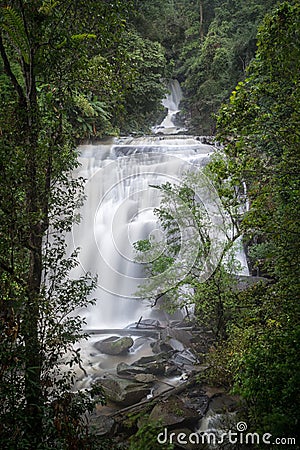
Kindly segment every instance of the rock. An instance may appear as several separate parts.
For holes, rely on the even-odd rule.
[[[151,384],[157,380],[157,378],[152,374],[146,374],[140,373],[142,374],[136,374],[134,377],[135,380],[141,383],[150,384]]]
[[[189,346],[193,336],[189,331],[177,328],[171,328],[169,327],[161,331],[161,338],[164,342],[165,341],[172,339],[176,339],[175,340],[180,342],[181,343],[185,346]]]
[[[178,374],[178,368],[170,361],[170,357],[174,354],[174,351],[166,353],[161,353],[156,355],[144,357],[141,358],[131,365],[124,363],[119,363],[117,367],[117,371],[118,375],[128,378],[134,378],[138,374],[150,374],[158,376],[168,376]]]
[[[165,401],[158,403],[153,409],[150,414],[149,419],[151,421],[162,421],[163,426],[170,426],[174,427],[179,424],[182,425],[194,425],[198,422],[199,418],[197,411],[193,408],[187,407],[183,401],[179,398],[175,396],[171,396]]]
[[[115,422],[113,418],[104,415],[100,415],[98,416],[94,416],[90,418],[90,425],[93,430],[93,435],[100,436],[111,435],[112,432],[115,424]]]
[[[186,346],[189,346],[192,339],[192,334],[188,331],[176,328],[167,327],[160,332],[160,338],[152,345],[152,349],[154,353],[167,352],[172,350],[182,352]]]
[[[125,353],[133,346],[134,342],[132,338],[128,336],[123,337],[113,336],[98,342],[93,345],[102,353],[110,355],[119,355]]]
[[[151,344],[152,350],[155,354],[156,353],[168,352],[173,350],[178,351],[180,351],[184,350],[184,345],[179,341],[175,339],[171,338],[168,337],[168,338],[164,340],[160,340],[156,341],[152,346]]]
[[[122,362],[117,365],[117,374],[123,377],[128,377],[132,378],[137,374],[143,374],[144,372],[144,368],[133,365],[129,365],[126,363]]]
[[[124,379],[109,373],[104,375],[98,381],[101,385],[104,391],[106,398],[112,402],[124,406],[129,406],[134,404],[138,402],[149,394],[150,390],[148,386],[137,381]]]
[[[216,414],[223,414],[223,413],[236,411],[238,408],[238,398],[234,396],[223,394],[217,394],[211,398],[209,405],[209,409]]]
[[[188,350],[184,350],[183,352],[177,353],[171,358],[171,362],[183,370],[193,370],[194,364],[198,362],[197,361],[196,357]]]
[[[134,363],[134,368],[142,368],[144,373],[149,373],[155,375],[159,375],[161,376],[166,375],[170,365],[173,366],[173,363],[169,364],[170,355],[171,357],[174,352],[169,352],[165,353],[161,353],[153,356],[143,357]]]
[[[137,350],[143,346],[147,345],[151,342],[152,344],[153,339],[148,337],[137,337],[139,338],[135,339],[133,346],[132,345],[131,350],[132,352]]]
[[[197,387],[188,390],[186,394],[181,397],[181,398],[184,402],[186,406],[194,408],[198,412],[199,416],[199,418],[203,417],[206,413],[208,409],[210,400],[209,398],[205,393],[205,392]]]

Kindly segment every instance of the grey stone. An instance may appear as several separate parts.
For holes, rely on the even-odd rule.
[[[98,415],[100,416],[95,416],[90,418],[90,425],[93,431],[93,435],[100,436],[110,435],[111,434],[115,424],[115,422],[113,418],[105,416],[106,415]]]
[[[189,331],[177,328],[171,328],[169,327],[161,331],[161,340],[165,341],[168,339],[175,339],[175,340],[180,342],[181,343],[185,346],[189,346],[193,336]]]
[[[124,406],[129,406],[134,404],[138,402],[145,397],[146,397],[150,390],[148,386],[137,381],[124,379],[109,373],[104,375],[98,381],[101,385],[104,391],[106,398],[112,402]]]
[[[156,421],[161,420],[164,426],[172,426],[186,424],[195,424],[199,421],[199,416],[197,412],[194,408],[187,407],[183,401],[179,397],[173,396],[164,401],[159,403],[154,407],[149,416],[149,420]]]
[[[158,379],[152,374],[146,374],[142,373],[140,374],[136,374],[134,377],[135,380],[141,383],[149,384],[154,382]]]
[[[93,345],[102,353],[110,355],[119,355],[125,353],[133,346],[134,342],[132,338],[128,336],[123,337],[113,336],[98,342]]]

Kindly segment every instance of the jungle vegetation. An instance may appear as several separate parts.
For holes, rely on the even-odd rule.
[[[64,235],[78,218],[75,210],[82,200],[82,183],[70,175],[77,164],[77,143],[112,135],[147,132],[162,110],[160,102],[166,90],[164,80],[179,78],[184,91],[183,117],[191,133],[214,134],[223,145],[209,165],[210,174],[222,200],[230,212],[244,241],[253,274],[263,276],[266,281],[238,293],[235,287],[234,265],[221,265],[206,283],[197,282],[197,266],[186,282],[193,287],[194,296],[185,300],[196,303],[197,320],[209,322],[215,331],[217,344],[211,355],[211,382],[222,384],[242,396],[247,402],[249,419],[257,431],[266,430],[276,436],[296,436],[299,428],[299,218],[299,116],[300,6],[298,1],[160,0],[99,1],[1,0],[0,69],[0,278],[1,283],[0,316],[0,442],[3,449],[91,449],[93,442],[84,412],[93,410],[94,401],[104,402],[101,390],[71,393],[75,375],[74,367],[80,364],[80,353],[73,350],[73,343],[82,338],[80,317],[70,317],[69,312],[87,304],[96,281],[91,273],[75,281],[68,276],[76,262],[76,254],[67,257]],[[174,187],[167,187],[158,217],[172,242],[165,260],[148,270],[159,271],[176,256],[176,232],[168,216],[168,196]],[[246,185],[249,208],[246,214],[239,215],[241,198],[235,195]],[[176,194],[189,205],[190,195],[184,183]],[[205,219],[198,210],[197,222],[205,240]],[[69,370],[62,376],[61,359],[66,353]]]

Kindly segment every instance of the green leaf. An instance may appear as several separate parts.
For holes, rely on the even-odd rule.
[[[28,38],[26,34],[24,24],[22,18],[12,7],[8,6],[3,8],[2,9],[2,26],[9,36],[13,44],[21,55],[24,60],[26,64],[29,64],[30,58],[30,48]]]
[[[97,36],[94,34],[85,33],[81,34],[76,34],[71,36],[71,39],[74,41],[81,41],[87,39],[96,39]]]

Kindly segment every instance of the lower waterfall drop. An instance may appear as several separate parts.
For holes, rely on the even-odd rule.
[[[166,182],[178,183],[187,167],[196,165],[200,167],[206,163],[214,149],[211,145],[204,144],[199,140],[190,136],[162,137],[151,136],[139,138],[126,138],[114,139],[95,145],[83,145],[79,148],[81,165],[77,175],[87,179],[85,187],[86,200],[81,211],[82,221],[74,227],[72,235],[74,248],[80,247],[79,261],[80,266],[74,276],[79,276],[81,271],[98,274],[98,287],[93,294],[98,303],[81,312],[86,318],[88,330],[122,328],[136,321],[142,316],[149,318],[163,318],[164,312],[149,308],[149,303],[135,297],[138,286],[143,282],[143,267],[135,261],[134,242],[160,233],[153,211],[160,203],[160,191],[150,186],[159,185]]]

